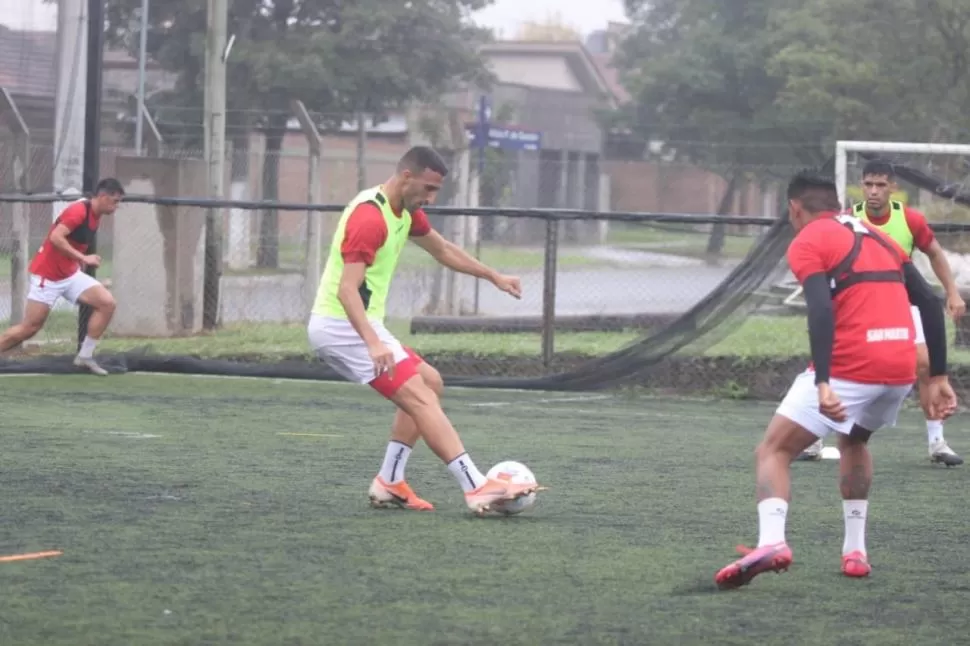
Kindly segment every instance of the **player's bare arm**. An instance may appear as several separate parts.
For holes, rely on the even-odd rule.
[[[946,305],[948,313],[954,318],[962,317],[966,311],[966,304],[961,296],[945,253],[938,241],[934,239],[924,251],[929,258],[932,269],[944,288],[946,296]]]
[[[504,275],[480,262],[460,247],[442,237],[437,231],[432,230],[425,235],[410,238],[438,262],[452,270],[487,280],[504,292],[508,293],[516,298],[521,298],[521,280],[517,277]]]
[[[86,255],[78,251],[71,246],[67,238],[71,231],[65,224],[58,224],[50,234],[50,242],[57,250],[80,263],[88,266],[99,267],[101,259],[96,255]]]
[[[346,312],[348,319],[352,326],[364,341],[374,363],[375,376],[379,376],[382,372],[387,372],[393,375],[394,363],[393,353],[380,339],[368,320],[365,307],[359,291],[360,287],[364,281],[367,267],[365,263],[346,263],[343,269],[337,294],[338,299]]]

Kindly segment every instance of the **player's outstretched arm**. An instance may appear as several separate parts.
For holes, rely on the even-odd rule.
[[[910,302],[919,309],[925,336],[930,365],[930,378],[947,375],[947,348],[945,319],[941,303],[930,286],[911,262],[905,262],[903,266],[904,280]]]
[[[517,298],[521,297],[521,281],[516,277],[504,275],[482,263],[469,254],[465,250],[442,237],[437,231],[431,230],[425,235],[410,238],[441,264],[455,271],[487,280],[501,290],[510,294]]]

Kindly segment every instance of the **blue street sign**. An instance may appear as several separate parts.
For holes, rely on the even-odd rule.
[[[521,150],[536,151],[541,149],[541,133],[537,131],[527,130],[496,125],[489,125],[483,137],[477,125],[466,125],[466,132],[469,139],[469,145],[473,148],[480,149],[491,147],[506,150]]]
[[[491,147],[506,150],[526,150],[535,151],[541,149],[541,132],[526,130],[491,123],[492,110],[490,97],[483,95],[479,98],[477,114],[477,122],[466,126],[466,130],[471,148],[479,149],[478,163],[480,172],[484,164],[484,148]]]

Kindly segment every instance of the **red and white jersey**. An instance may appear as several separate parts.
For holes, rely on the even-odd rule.
[[[831,369],[831,377],[862,383],[893,385],[911,384],[916,378],[915,330],[907,292],[903,282],[859,282],[836,294],[833,300],[835,330]],[[838,267],[851,251],[857,234],[833,213],[812,222],[801,230],[790,245],[787,255],[790,268],[800,283],[816,273],[827,274]],[[895,241],[861,220],[841,216],[854,226],[863,227],[869,235],[882,237],[898,254],[891,251],[874,239],[863,238],[859,254],[852,267],[853,272],[901,271],[907,255]]]
[[[363,263],[369,266],[373,263],[377,253],[384,244],[388,235],[387,222],[379,207],[375,203],[365,202],[356,206],[346,222],[341,247],[342,260],[346,263]],[[431,232],[430,222],[423,209],[416,209],[411,215],[411,224],[408,237],[422,237]],[[401,213],[394,213],[399,218]]]
[[[71,247],[82,253],[86,253],[98,228],[100,218],[91,210],[88,200],[79,200],[68,205],[51,226],[47,236],[31,262],[28,272],[50,281],[59,281],[70,277],[80,269],[80,263],[54,247],[50,240],[50,235],[58,225],[64,225],[70,230],[67,239]]]

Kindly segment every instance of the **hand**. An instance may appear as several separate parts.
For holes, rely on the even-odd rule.
[[[80,263],[86,266],[91,266],[96,268],[100,267],[101,263],[101,257],[98,255],[84,255],[81,259]]]
[[[521,299],[522,290],[521,286],[521,282],[519,278],[514,276],[507,276],[499,274],[494,280],[493,283],[498,289],[511,295],[517,299]]]
[[[950,316],[955,320],[963,316],[966,311],[966,303],[958,292],[954,292],[947,295],[946,302],[946,309]]]
[[[957,399],[946,375],[932,378],[927,386],[925,400],[921,402],[928,419],[939,420],[945,420],[955,412],[957,404]]]
[[[827,383],[822,382],[817,385],[819,408],[820,412],[828,418],[838,422],[846,421],[847,417],[845,408],[840,399]]]
[[[393,351],[380,341],[368,345],[368,351],[374,365],[374,374],[376,378],[387,372],[389,377],[393,378],[396,364],[395,361]]]

